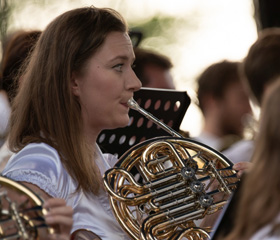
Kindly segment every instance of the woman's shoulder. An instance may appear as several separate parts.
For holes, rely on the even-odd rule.
[[[13,154],[9,161],[9,163],[15,163],[19,161],[22,163],[25,162],[30,162],[37,161],[46,162],[50,164],[55,164],[59,165],[61,164],[60,157],[56,149],[45,143],[31,143],[27,145],[17,153]]]
[[[31,143],[26,146],[20,151],[12,156],[9,160],[2,173],[3,175],[16,181],[28,182],[36,185],[50,195],[54,197],[62,197],[67,194],[63,189],[63,186],[67,183],[73,185],[71,178],[65,169],[60,159],[58,152],[52,147],[47,144],[43,143]]]
[[[17,157],[21,157],[25,155],[33,155],[31,154],[50,156],[48,157],[55,158],[59,158],[59,155],[56,149],[45,143],[31,143],[27,145],[17,153],[14,155]]]
[[[14,171],[25,170],[41,172],[47,172],[51,170],[53,174],[58,175],[63,169],[58,152],[52,147],[47,144],[43,143],[30,143],[17,153],[13,154],[9,160],[3,171],[3,174],[7,174],[9,172]]]

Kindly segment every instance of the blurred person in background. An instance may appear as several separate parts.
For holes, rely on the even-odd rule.
[[[171,61],[168,57],[150,50],[138,47],[135,47],[134,50],[136,59],[134,63],[134,69],[135,73],[142,83],[142,87],[154,88],[171,89],[176,89],[174,84],[173,79],[171,72],[173,65]]]
[[[18,88],[19,82],[15,81],[15,79],[18,75],[24,62],[27,58],[31,52],[41,33],[41,31],[37,30],[29,30],[31,31],[23,30],[18,30],[10,36],[5,48],[3,52],[2,61],[0,71],[1,69],[1,85],[3,90],[8,94],[9,101],[10,103],[16,94]]]
[[[153,88],[167,89],[176,90],[173,78],[171,72],[173,65],[170,59],[166,56],[151,50],[149,50],[139,47],[134,47],[134,52],[136,58],[134,64],[134,71],[136,75],[142,83],[142,87]],[[189,137],[189,132],[181,130],[178,130],[180,134],[185,137]]]
[[[0,88],[0,147],[2,147],[6,139],[8,131],[8,124],[11,110],[10,109],[10,105],[8,99],[8,97],[6,91],[2,90],[1,86]]]
[[[248,116],[252,114],[248,96],[245,90],[245,88],[239,72],[240,63],[224,60],[213,64],[206,68],[197,79],[198,90],[197,91],[197,97],[199,102],[199,106],[202,112],[204,119],[202,130],[199,136],[195,137],[195,139],[219,151],[223,151],[229,148],[231,145],[244,137],[244,132],[246,125],[246,120]]]
[[[244,138],[244,132],[246,128],[246,120],[252,113],[248,95],[240,71],[241,63],[225,60],[217,62],[209,66],[201,73],[197,79],[197,96],[200,108],[204,118],[204,122],[201,134],[193,139],[209,146],[222,153],[234,164],[233,168],[235,168],[235,164],[243,161],[246,162],[250,161],[251,154],[253,150],[253,145],[251,140],[247,140],[251,148],[248,153],[244,153],[243,150],[238,148],[234,156],[229,157],[226,152],[230,150],[233,145]],[[208,216],[199,222],[200,226],[212,228],[221,211]],[[247,167],[246,163],[239,168],[240,175]]]
[[[1,72],[0,75],[0,147],[3,145],[6,139],[8,131],[8,124],[11,110],[10,108],[10,104],[7,93],[8,92],[3,89],[3,83],[1,75]],[[2,50],[2,54],[1,59],[3,62],[3,57],[6,49],[6,45],[9,40],[14,33],[9,33],[1,42]],[[0,63],[0,69],[2,64],[3,63]]]
[[[243,77],[246,91],[256,106],[259,106],[261,115],[263,115],[262,112],[263,97],[270,88],[270,86],[279,80],[280,76],[280,28],[269,28],[259,32],[259,35],[257,39],[252,45],[242,63],[240,72]],[[234,144],[227,150],[223,153],[231,160],[236,158],[240,161],[233,165],[233,168],[238,171],[239,176],[245,172],[249,172],[254,168],[259,169],[259,167],[255,165],[262,160],[258,160],[253,163],[251,161],[254,152],[258,152],[258,146],[255,146],[255,141],[240,140]],[[203,221],[203,226],[213,226],[217,218],[218,214],[215,216],[214,214]],[[261,173],[258,178],[264,182]],[[268,146],[273,142],[267,142]],[[252,211],[258,212],[258,208]],[[259,127],[256,132],[258,136]],[[250,229],[250,234],[254,233]],[[262,240],[267,238],[258,238]],[[258,138],[262,138],[260,134]],[[246,191],[250,191],[250,189],[246,189]],[[247,224],[255,224],[251,222]],[[251,228],[255,231],[257,229]]]
[[[260,31],[257,39],[252,45],[249,50],[247,55],[244,59],[241,69],[241,73],[243,77],[245,84],[246,91],[254,104],[260,108],[260,113],[262,110],[260,107],[262,103],[262,99],[266,91],[270,84],[274,83],[280,76],[280,28],[276,27],[274,28],[268,28]],[[226,156],[230,159],[234,159],[238,158],[241,162],[237,164],[233,167],[237,170],[244,167],[242,162],[250,161],[252,155],[252,151],[254,147],[254,141],[241,140],[234,144],[231,148],[224,152]],[[256,130],[258,132],[258,126]]]
[[[280,138],[280,129],[279,125],[280,111],[280,78],[267,86],[265,92],[262,96],[260,124],[258,133],[255,142],[255,146],[251,161],[252,163],[251,170],[244,175],[238,194],[239,198],[236,206],[234,210],[235,211],[232,228],[228,235],[220,237],[221,240],[245,239],[256,240],[273,240],[280,239],[280,207],[279,203],[280,191],[279,193],[280,177],[279,173],[280,165],[280,150],[279,146]]]
[[[3,98],[1,103],[6,105],[6,107],[1,114],[1,123],[5,122],[6,127],[5,132],[7,136],[8,133],[8,127],[9,115],[12,102],[17,92],[20,82],[20,78],[18,79],[17,77],[24,66],[24,62],[28,57],[31,52],[41,33],[41,31],[37,30],[19,30],[12,33],[6,43],[5,48],[3,52],[2,61],[0,69],[0,85],[2,90]],[[0,172],[2,171],[5,165],[12,153],[9,151],[8,147],[7,142],[0,147]]]

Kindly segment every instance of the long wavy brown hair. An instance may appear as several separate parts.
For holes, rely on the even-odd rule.
[[[101,185],[100,174],[94,160],[94,150],[92,150],[83,133],[83,123],[81,117],[81,107],[79,101],[71,92],[71,79],[72,73],[82,71],[88,60],[102,45],[106,37],[112,31],[127,32],[127,25],[119,13],[111,9],[105,8],[85,7],[69,11],[59,16],[48,25],[41,35],[31,57],[24,73],[22,73],[23,78],[21,86],[12,106],[11,125],[9,140],[9,145],[12,151],[17,152],[30,143],[35,143],[44,142],[55,148],[60,155],[63,164],[69,173],[77,182],[77,190],[83,189],[87,193],[91,192],[97,195]]]
[[[279,123],[280,115],[280,79],[269,86],[264,96],[260,121],[260,127],[256,142],[254,153],[252,159],[253,166],[249,173],[247,173],[243,181],[241,191],[241,197],[238,203],[236,218],[234,222],[234,227],[229,235],[223,240],[248,239],[261,228],[267,224],[271,223],[280,212],[280,206],[279,202],[280,196],[280,176],[279,172],[280,166],[280,149],[279,145],[280,139],[280,127]]]

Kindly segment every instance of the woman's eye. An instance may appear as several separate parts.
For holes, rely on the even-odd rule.
[[[113,67],[113,68],[118,71],[121,72],[122,70],[123,64],[118,64]]]

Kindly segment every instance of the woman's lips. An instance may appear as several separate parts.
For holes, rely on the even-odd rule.
[[[126,103],[122,103],[120,104],[127,108],[129,108],[128,104]]]

